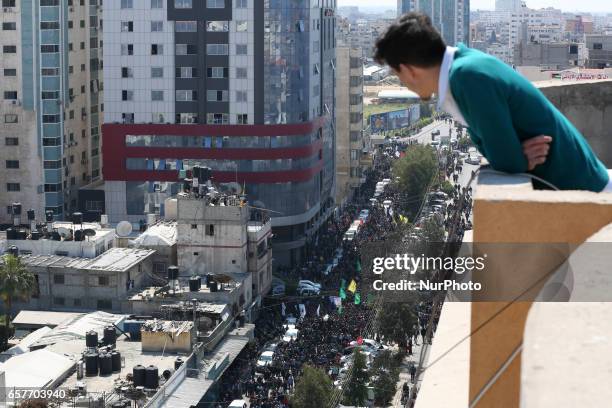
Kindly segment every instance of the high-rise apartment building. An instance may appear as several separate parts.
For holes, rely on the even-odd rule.
[[[368,160],[367,149],[369,145],[363,131],[363,72],[362,49],[346,46],[338,46],[336,53],[337,68],[338,72],[336,87],[336,110],[337,114],[336,121],[336,203],[343,206],[352,196],[355,190],[360,186],[364,170]]]
[[[102,106],[100,68],[101,47],[100,26],[101,5],[95,0],[2,0],[0,10],[1,33],[0,38],[0,145],[0,223],[10,223],[9,205],[19,201],[24,209],[34,208],[38,220],[43,220],[45,210],[52,210],[57,218],[62,218],[77,208],[77,188],[100,176],[100,133],[99,129]]]
[[[298,262],[309,239],[334,207],[335,79],[335,0],[120,0],[106,3],[104,11],[105,117],[103,132],[106,156],[104,163],[105,210],[111,221],[143,219],[145,213],[164,213],[164,200],[179,191],[182,177],[195,165],[211,167],[215,183],[237,191],[245,187],[252,205],[271,210],[276,264]]]
[[[434,25],[441,33],[445,41],[450,45],[455,45],[461,42],[468,45],[470,40],[469,36],[470,32],[469,28],[470,12],[469,0],[398,0],[397,6],[398,14],[402,14],[413,11],[421,12],[426,14],[431,18]]]
[[[520,0],[496,0],[495,3],[495,11],[502,12],[519,12],[521,9],[522,5],[522,1]]]

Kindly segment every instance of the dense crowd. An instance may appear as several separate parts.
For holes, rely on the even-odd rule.
[[[377,155],[373,167],[365,173],[366,180],[350,203],[336,213],[319,232],[312,245],[308,248],[306,260],[303,264],[279,269],[276,273],[288,280],[306,279],[323,283],[321,295],[294,300],[287,298],[283,307],[277,304],[262,308],[255,328],[255,341],[242,351],[223,377],[219,386],[218,402],[209,406],[216,408],[225,408],[233,399],[248,399],[252,408],[287,408],[289,403],[289,398],[304,365],[309,364],[324,369],[332,378],[336,379],[341,358],[350,342],[362,335],[374,313],[364,301],[358,305],[344,301],[341,314],[329,296],[337,296],[341,281],[359,280],[358,261],[363,244],[386,239],[398,226],[387,210],[380,205],[371,206],[370,201],[378,181],[391,177],[391,167],[395,156],[392,151]],[[448,231],[452,226],[459,237],[469,228],[470,200],[471,189],[467,190],[455,189],[443,223]],[[413,345],[432,340],[426,337],[426,330],[431,312],[431,304],[423,303],[418,306],[418,323],[414,329],[414,336],[406,341],[407,350],[411,355]],[[295,323],[300,335],[296,339],[288,342],[279,342],[285,331],[283,324],[286,317],[290,315],[300,317],[299,304],[305,304],[306,316]],[[344,234],[363,208],[368,208],[371,212],[353,241],[343,240]],[[274,358],[268,366],[257,367],[257,358],[270,343],[275,343]],[[462,170],[456,157],[451,156],[446,170],[449,177]],[[400,202],[400,192],[390,187],[378,201],[389,199],[395,203]],[[328,275],[323,272],[337,254],[340,248],[343,254],[338,263]],[[461,206],[459,221],[453,210]]]

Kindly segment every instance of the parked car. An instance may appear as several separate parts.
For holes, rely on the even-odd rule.
[[[297,339],[299,330],[293,326],[294,327],[289,327],[285,333],[282,339],[285,342],[295,341]]]
[[[258,360],[257,361],[257,367],[264,367],[269,365],[272,363],[274,355],[274,351],[264,351],[260,356]]]
[[[248,406],[244,399],[243,401],[242,399],[240,400],[233,400],[228,407],[229,408],[247,408]]]

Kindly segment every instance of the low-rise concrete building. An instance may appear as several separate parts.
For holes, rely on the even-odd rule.
[[[151,285],[152,257],[155,251],[129,248],[112,248],[96,258],[73,258],[65,256],[51,255],[32,255],[21,257],[22,262],[35,276],[37,285],[31,299],[26,303],[19,303],[15,304],[15,309],[26,309],[60,311],[86,311],[95,310],[120,311],[124,308],[122,300],[130,290]]]
[[[161,221],[149,226],[146,230],[136,238],[129,242],[129,247],[154,250],[155,252],[152,258],[154,275],[165,279],[168,266],[177,264],[177,230],[175,221]]]

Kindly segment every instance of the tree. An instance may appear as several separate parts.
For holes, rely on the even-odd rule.
[[[389,370],[383,369],[379,369],[376,373],[376,378],[373,384],[374,388],[374,402],[376,406],[390,406],[391,400],[395,394],[398,379],[394,378],[394,373]]]
[[[0,266],[0,298],[4,303],[6,311],[5,326],[5,331],[4,346],[6,347],[8,343],[9,331],[9,327],[12,303],[14,299],[21,299],[28,300],[33,291],[35,284],[35,280],[34,276],[21,262],[19,258],[9,254],[3,257],[3,262]]]
[[[330,378],[323,370],[309,365],[305,365],[302,374],[297,381],[294,394],[291,400],[291,406],[297,408],[320,408],[328,405],[331,397],[333,386]]]
[[[445,180],[439,185],[440,190],[449,196],[453,196],[452,195],[455,189],[452,183],[449,182],[451,181]]]
[[[384,304],[380,312],[379,319],[379,333],[387,340],[392,341],[402,346],[406,345],[406,339],[413,334],[413,329],[417,322],[417,318],[414,312],[416,299],[407,299],[406,303],[388,303]]]
[[[472,145],[471,141],[469,137],[463,137],[458,140],[458,149],[464,152]]]
[[[368,391],[367,384],[369,380],[369,374],[367,369],[366,358],[364,354],[357,348],[355,348],[353,358],[352,375],[347,386],[345,397],[345,405],[364,406],[368,399]]]
[[[420,145],[416,145],[407,149],[405,157],[397,161],[393,168],[393,172],[395,176],[399,177],[398,185],[400,192],[405,198],[404,203],[411,216],[412,219],[420,206],[428,187],[434,176],[438,171],[438,166],[437,159],[433,151],[429,146]]]

